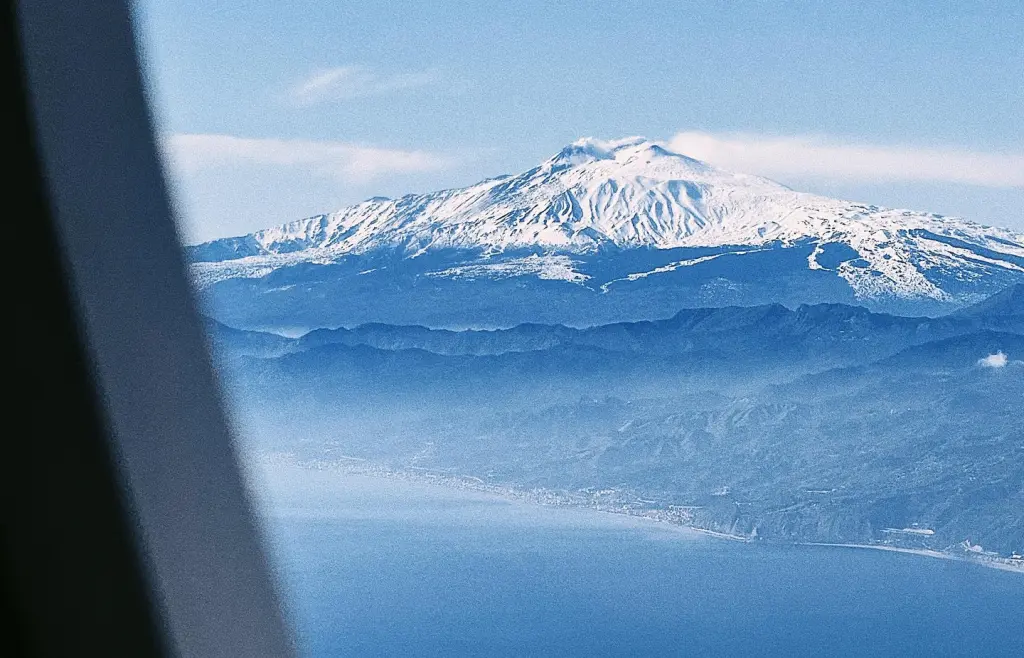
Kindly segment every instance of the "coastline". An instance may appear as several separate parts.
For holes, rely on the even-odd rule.
[[[658,508],[639,509],[620,504],[601,504],[577,494],[539,489],[527,490],[511,486],[490,484],[474,476],[455,476],[432,471],[394,470],[367,463],[363,459],[346,457],[333,460],[297,460],[293,454],[258,455],[256,462],[266,465],[286,465],[301,469],[309,469],[388,479],[405,480],[449,489],[474,491],[489,494],[505,500],[543,506],[552,506],[584,509],[622,516],[645,519],[721,540],[746,543],[758,541],[756,536],[740,535],[703,528],[687,523],[679,516]],[[961,554],[933,549],[911,548],[879,544],[867,544],[832,542],[772,542],[781,545],[878,550],[969,563],[1013,573],[1024,574],[1024,563],[1012,562],[1007,558],[971,554],[965,551]]]
[[[969,563],[1005,571],[1024,574],[1024,563],[1018,564],[1010,562],[1005,558],[973,557],[965,552],[963,555],[931,549],[918,549],[876,544],[838,543],[820,542],[796,542],[795,545],[804,546],[812,546],[836,548],[864,549],[894,552]]]

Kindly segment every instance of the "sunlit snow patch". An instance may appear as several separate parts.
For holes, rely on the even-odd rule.
[[[738,251],[715,254],[677,261],[648,271],[632,273],[623,278],[615,279],[604,284],[600,287],[601,293],[608,293],[611,285],[623,281],[634,281],[648,277],[652,275],[660,274],[674,271],[680,268],[696,265],[714,260],[723,256],[738,255],[744,255],[757,252],[764,251],[764,249],[754,249],[750,250]]]
[[[531,255],[526,257],[493,263],[476,263],[454,267],[439,271],[427,273],[427,276],[457,279],[473,279],[482,278],[499,279],[530,275],[534,275],[541,279],[566,281],[574,283],[582,283],[591,277],[574,270],[575,261],[565,255]]]

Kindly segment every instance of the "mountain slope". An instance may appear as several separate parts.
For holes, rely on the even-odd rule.
[[[219,283],[237,282],[223,288],[254,303],[279,304],[282,285],[311,285],[328,298],[359,287],[443,290],[454,285],[464,305],[474,306],[482,291],[508,291],[508,282],[537,289],[536,302],[552,303],[551,289],[575,305],[619,306],[594,319],[583,309],[577,322],[566,313],[565,324],[664,317],[664,288],[674,290],[671,301],[677,307],[732,303],[852,301],[878,306],[923,301],[932,310],[971,302],[1012,283],[1024,281],[1024,235],[933,214],[887,209],[797,192],[763,178],[726,172],[639,138],[616,141],[580,140],[524,174],[486,180],[470,187],[391,199],[376,198],[338,211],[239,237],[213,241],[188,249],[196,280],[215,295]],[[347,316],[344,311],[327,309],[320,327]],[[394,322],[382,305],[382,316],[366,315],[361,320]],[[489,324],[479,312],[464,324]],[[785,294],[767,287],[767,277]],[[521,312],[519,321],[539,320]],[[746,296],[735,294],[746,285]]]
[[[531,324],[501,331],[446,331],[378,325],[313,332],[299,339],[268,340],[261,335],[219,329],[214,344],[249,445],[289,452],[313,459],[365,460],[380,467],[462,475],[497,484],[551,489],[582,495],[601,490],[663,509],[689,509],[687,521],[709,529],[787,541],[878,542],[942,549],[967,539],[1005,554],[1024,547],[1024,437],[1019,408],[1024,391],[1024,323],[1005,321],[1008,294],[1001,293],[970,313],[939,318],[902,318],[842,305],[806,306],[791,310],[778,306],[684,310],[670,319],[578,329]],[[935,534],[895,537],[888,531],[921,526]],[[996,352],[1007,355],[1002,363],[985,359]]]
[[[955,314],[959,316],[972,317],[986,317],[990,319],[998,318],[1008,321],[1024,322],[1024,282],[1007,288],[977,303],[962,309]]]
[[[436,330],[424,327],[368,324],[353,328],[317,329],[293,341],[295,350],[307,350],[326,345],[366,345],[387,350],[420,349],[444,355],[488,355],[541,350],[559,346],[588,346],[612,351],[664,355],[683,355],[704,349],[728,347],[728,352],[746,357],[760,352],[776,358],[813,358],[849,356],[858,359],[890,354],[906,346],[989,329],[1014,331],[1024,334],[1024,317],[1005,317],[999,314],[952,315],[938,318],[893,316],[869,311],[861,307],[836,304],[803,305],[793,310],[777,305],[682,310],[666,320],[610,324],[580,330],[560,325],[523,324],[509,329],[486,331],[464,331]]]

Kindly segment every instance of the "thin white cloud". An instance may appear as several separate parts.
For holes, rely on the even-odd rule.
[[[333,100],[341,100],[388,94],[422,87],[439,83],[442,79],[438,72],[431,70],[382,74],[366,66],[350,65],[318,71],[293,86],[289,94],[292,100],[300,105],[308,105]]]
[[[421,173],[444,170],[455,164],[450,156],[419,150],[405,150],[382,148],[335,141],[248,138],[222,134],[174,134],[165,138],[163,146],[173,168],[190,174],[203,169],[248,164],[307,167],[311,173],[334,178],[344,182],[363,184],[385,175]]]
[[[957,183],[1000,188],[1024,187],[1024,153],[990,153],[951,148],[933,148],[875,145],[846,142],[822,137],[804,136],[770,137],[748,134],[717,135],[703,132],[680,132],[670,139],[668,146],[675,151],[729,170],[778,178],[830,179],[866,182],[925,181]]]
[[[1006,354],[1000,351],[993,354],[991,354],[983,358],[979,359],[978,364],[980,366],[990,368],[1004,368],[1008,363],[1008,358]]]

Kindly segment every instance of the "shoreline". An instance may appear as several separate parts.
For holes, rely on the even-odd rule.
[[[794,545],[803,546],[809,546],[887,551],[968,563],[1014,573],[1024,573],[1024,563],[1018,565],[1001,558],[971,557],[967,552],[963,555],[932,549],[918,549],[875,544],[838,543],[822,542],[795,542]]]
[[[302,469],[335,471],[341,474],[360,475],[382,479],[406,480],[452,490],[466,490],[489,494],[508,501],[541,506],[583,509],[626,517],[645,519],[692,532],[715,539],[745,543],[758,542],[758,537],[732,534],[691,525],[669,514],[670,510],[652,509],[637,511],[623,505],[604,505],[585,500],[582,495],[543,489],[526,490],[510,486],[489,484],[477,477],[448,475],[430,471],[397,471],[370,464],[355,458],[344,458],[336,461],[318,460],[298,461],[291,455],[264,455],[258,457],[256,461],[264,465],[286,465]],[[1002,557],[974,556],[965,552],[961,554],[933,549],[911,548],[879,544],[867,544],[832,542],[772,542],[765,543],[794,546],[808,546],[886,551],[968,563],[1012,573],[1024,574],[1024,562],[1018,564]]]

